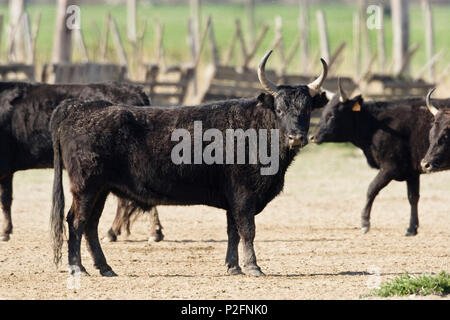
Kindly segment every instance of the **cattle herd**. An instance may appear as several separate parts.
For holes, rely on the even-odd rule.
[[[138,212],[146,212],[151,217],[149,240],[160,241],[163,236],[156,205],[206,205],[226,210],[228,243],[225,261],[228,274],[263,275],[254,253],[255,218],[283,189],[285,173],[301,148],[308,143],[349,142],[362,150],[370,166],[379,170],[367,191],[367,201],[361,215],[363,233],[369,232],[371,207],[377,194],[393,180],[406,181],[411,213],[407,236],[416,236],[419,224],[418,207],[421,174],[450,169],[450,99],[431,99],[432,90],[425,98],[409,98],[393,101],[364,101],[363,96],[348,97],[338,82],[338,92],[333,93],[321,88],[327,76],[327,64],[322,60],[323,71],[313,83],[298,86],[276,85],[266,77],[265,66],[270,54],[270,50],[262,59],[258,69],[258,76],[264,92],[257,97],[221,101],[195,106],[163,107],[153,106],[141,87],[129,84],[113,83],[78,85],[56,85],[9,82],[0,84],[0,184],[3,218],[0,241],[9,241],[13,230],[11,213],[13,176],[16,171],[40,168],[54,168],[53,198],[50,221],[55,264],[59,265],[62,255],[65,213],[62,169],[67,170],[72,200],[66,219],[68,227],[68,261],[72,271],[86,272],[81,260],[80,245],[83,235],[95,266],[103,276],[115,276],[104,255],[99,241],[98,224],[107,197],[111,193],[119,198],[115,221],[103,241],[115,241],[123,229],[129,231],[131,222]],[[205,132],[216,132],[212,144],[201,141],[199,147],[203,155],[209,150],[216,162],[174,161],[174,151],[178,144],[173,132],[182,132],[194,137],[192,145],[182,150],[182,157],[191,156],[196,159],[196,129],[199,122]],[[276,172],[264,174],[265,164],[260,156],[259,161],[252,161],[251,131],[275,133],[263,144],[259,143],[257,151],[270,150],[270,157],[276,156]],[[233,142],[218,137],[231,129],[244,131],[244,149]],[[314,133],[308,139],[311,111],[323,107],[321,119]],[[219,161],[226,157],[239,158],[241,149],[245,151],[243,161],[235,163]],[[238,254],[239,241],[242,245],[241,270]]]

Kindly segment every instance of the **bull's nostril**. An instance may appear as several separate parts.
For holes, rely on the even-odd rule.
[[[431,165],[430,163],[426,163],[424,167],[427,169],[428,169],[432,166]]]

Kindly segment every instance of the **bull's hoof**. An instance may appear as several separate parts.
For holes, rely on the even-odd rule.
[[[6,242],[10,240],[10,235],[8,234],[4,234],[6,235],[1,235],[0,237],[0,241],[2,241]]]
[[[243,273],[240,267],[238,266],[236,267],[229,267],[227,270],[227,274],[230,275],[242,275]]]
[[[114,277],[118,276],[113,270],[109,269],[110,270],[100,271],[100,274],[105,277]]]
[[[370,225],[368,226],[363,226],[361,229],[362,234],[364,234],[368,233],[370,229]]]
[[[103,238],[102,242],[105,243],[111,242],[115,242],[117,241],[117,237],[115,233],[110,229],[105,237]]]
[[[108,236],[105,236],[102,240],[103,243],[115,242],[116,240],[113,239]]]
[[[405,234],[405,236],[409,237],[414,236],[418,235],[417,234],[417,230],[409,230],[409,228]]]
[[[244,268],[244,271],[246,275],[254,276],[257,277],[261,276],[265,276],[265,275],[261,270],[260,268],[256,266],[257,267],[252,267]]]
[[[71,265],[73,266],[69,266],[69,273],[73,276],[81,275],[86,276],[90,276],[90,275],[87,271],[84,266],[80,266],[82,267]]]
[[[164,236],[161,230],[157,230],[151,234],[148,239],[148,241],[149,243],[154,242],[159,242],[163,240],[164,238]]]

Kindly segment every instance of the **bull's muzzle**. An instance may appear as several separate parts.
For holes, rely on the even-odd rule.
[[[301,134],[292,134],[288,136],[289,147],[291,148],[298,147],[302,148],[308,144],[308,140],[305,135]]]
[[[424,159],[421,162],[421,167],[423,172],[428,173],[429,173],[436,170],[438,166],[437,165],[436,163],[431,162]]]

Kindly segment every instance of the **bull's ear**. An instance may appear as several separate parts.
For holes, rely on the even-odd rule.
[[[274,98],[272,95],[265,93],[261,93],[257,98],[258,102],[259,101],[258,105],[262,107],[271,108],[269,109],[274,109]]]
[[[362,108],[363,100],[362,96],[360,94],[353,99],[352,98],[352,102],[351,107],[353,112],[360,112]]]
[[[331,100],[330,97],[331,97],[330,92],[328,92],[324,90],[319,94],[313,97],[313,102],[312,109],[318,109],[323,107]]]

